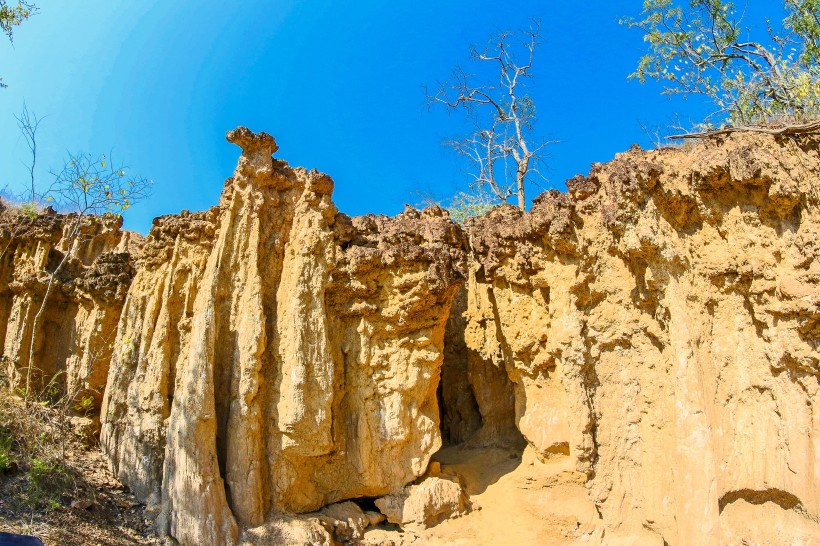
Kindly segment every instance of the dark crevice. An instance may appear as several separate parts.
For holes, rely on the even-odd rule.
[[[380,512],[375,503],[376,497],[361,497],[359,498],[349,499],[354,503],[363,511]]]
[[[554,456],[558,455],[569,456],[570,452],[569,443],[567,442],[561,442],[552,445],[544,451],[548,458]]]
[[[719,500],[719,511],[721,512],[730,504],[739,500],[743,500],[754,505],[760,505],[770,501],[785,510],[791,510],[802,507],[802,503],[797,496],[782,490],[774,488],[764,490],[745,489],[735,490],[725,493]]]
[[[581,338],[584,340],[585,346],[584,356],[582,364],[582,371],[584,378],[583,384],[585,385],[586,402],[589,413],[589,421],[584,432],[589,435],[591,441],[590,449],[584,453],[582,458],[589,463],[588,479],[593,479],[595,474],[595,466],[599,457],[598,448],[598,422],[599,416],[596,411],[595,404],[595,397],[597,390],[601,385],[594,362],[591,357],[593,342],[589,334],[588,324],[584,322],[581,332]]]
[[[440,419],[440,429],[444,445],[460,444],[482,427],[480,411],[468,378],[468,351],[465,340],[466,319],[462,316],[467,306],[467,295],[466,290],[463,286],[455,295],[445,330],[444,354],[440,380],[437,389]]]
[[[507,347],[491,359],[487,359],[474,348],[468,347],[465,337],[467,321],[463,314],[467,308],[467,290],[463,288],[456,294],[445,331],[444,354],[441,376],[437,392],[440,415],[440,428],[444,447],[460,446],[469,449],[491,447],[510,449],[520,452],[525,447],[526,442],[517,427],[515,413],[515,393],[513,384],[507,374],[506,365],[512,357],[510,347],[502,340],[501,345]],[[487,332],[500,337],[498,310],[494,309],[495,318],[492,324],[481,322],[477,327],[491,329]],[[490,292],[490,305],[494,306],[495,302]]]

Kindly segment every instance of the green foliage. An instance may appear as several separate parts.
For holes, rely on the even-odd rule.
[[[15,5],[9,6],[6,0],[0,0],[0,30],[7,36],[10,41],[13,41],[13,37],[14,29],[37,12],[36,6],[30,2],[22,1],[18,1]],[[7,87],[0,77],[0,88]]]
[[[81,412],[87,414],[94,411],[95,407],[94,398],[91,396],[82,396],[79,401],[74,404],[75,411]]]
[[[36,218],[39,212],[36,203],[30,202],[26,202],[28,203],[23,203],[20,207],[20,211],[22,215],[28,217],[26,218],[32,219]]]
[[[443,207],[448,211],[450,218],[460,225],[464,225],[469,218],[481,216],[490,211],[496,203],[492,196],[476,187],[471,193],[460,192],[451,198],[449,202]]]
[[[27,486],[25,490],[26,500],[30,507],[53,509],[59,508],[60,493],[72,485],[69,472],[60,461],[48,461],[35,457],[29,462],[27,474]]]
[[[12,466],[12,460],[9,452],[2,448],[0,448],[0,474],[7,472]]]
[[[629,76],[643,83],[649,78],[664,82],[666,94],[700,94],[709,97],[719,109],[711,117],[715,121],[726,121],[738,125],[767,121],[773,118],[807,119],[820,115],[820,0],[783,0],[787,15],[777,29],[768,22],[769,35],[758,41],[747,39],[748,32],[743,25],[743,18],[731,2],[722,0],[644,0],[643,19],[624,19],[621,23],[644,31],[650,51],[640,59],[636,71]]]
[[[35,14],[37,10],[36,6],[31,3],[23,1],[19,1],[16,5],[10,6],[7,4],[7,0],[0,0],[0,28],[5,35],[12,41],[14,28]]]
[[[820,0],[785,0],[789,14],[784,21],[784,26],[793,32],[802,42],[803,50],[800,56],[800,60],[805,66],[816,64],[820,59],[820,15]]]
[[[0,474],[3,474],[13,468],[14,460],[12,454],[12,439],[10,434],[6,430],[0,429]]]

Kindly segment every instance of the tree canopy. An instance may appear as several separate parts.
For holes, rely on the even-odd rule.
[[[22,1],[18,1],[16,5],[9,6],[6,0],[0,0],[0,28],[12,42],[14,29],[37,12],[37,8],[33,3]]]
[[[14,29],[37,12],[37,7],[32,3],[23,1],[19,1],[14,5],[9,6],[6,0],[0,0],[0,28],[9,40],[13,42]],[[0,87],[8,87],[2,81],[0,77]]]
[[[816,117],[820,112],[820,0],[783,0],[786,16],[777,25],[768,20],[757,22],[757,31],[747,26],[745,11],[738,11],[732,2],[721,0],[645,0],[641,19],[627,18],[622,23],[643,30],[650,50],[641,59],[632,77],[643,83],[649,78],[664,82],[664,94],[699,94],[710,98],[717,108],[706,124],[725,122],[740,125],[769,121],[773,118],[803,120]]]

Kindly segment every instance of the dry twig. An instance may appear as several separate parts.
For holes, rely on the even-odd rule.
[[[781,136],[800,135],[820,132],[820,119],[805,124],[789,125],[778,128],[773,128],[761,126],[749,126],[729,127],[710,131],[672,135],[665,137],[669,140],[689,139],[700,138],[739,132],[753,132]]]

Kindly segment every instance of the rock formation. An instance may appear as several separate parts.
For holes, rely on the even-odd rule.
[[[375,504],[386,517],[387,521],[405,526],[418,526],[422,528],[432,527],[447,519],[466,514],[469,510],[469,502],[460,484],[454,481],[435,477],[428,477],[419,484],[408,486],[399,491],[376,500]]]
[[[410,210],[394,218],[373,216],[351,219],[337,211],[329,198],[334,184],[325,174],[292,168],[270,156],[277,148],[271,136],[238,129],[227,137],[244,150],[235,174],[227,183],[217,211],[158,220],[148,237],[140,269],[129,293],[120,328],[102,416],[102,442],[119,477],[149,503],[161,503],[163,530],[184,544],[235,544],[241,528],[262,526],[271,514],[310,511],[340,500],[384,495],[395,491],[425,472],[429,458],[441,445],[436,394],[442,359],[445,325],[454,294],[463,281],[463,236],[441,209]]]
[[[186,352],[193,316],[193,305],[214,240],[219,210],[215,207],[202,213],[186,213],[156,218],[136,263],[138,270],[123,309],[113,357],[115,373],[110,374],[103,411],[101,441],[120,478],[140,498],[153,505],[160,503],[167,422],[176,385],[176,373]]]
[[[517,426],[544,461],[568,457],[589,477],[590,491],[611,537],[629,536],[644,544],[791,543],[789,537],[818,537],[820,510],[820,409],[818,396],[820,324],[820,161],[817,136],[782,140],[765,135],[739,134],[702,140],[690,148],[627,152],[568,182],[569,193],[548,192],[539,197],[528,215],[506,206],[472,222],[469,228],[471,255],[466,345],[509,375],[514,384]]]
[[[157,218],[139,253],[127,253],[130,238],[113,218],[93,221],[50,301],[35,355],[43,382],[56,375],[70,391],[102,390],[101,443],[117,476],[158,515],[159,529],[183,545],[404,543],[382,524],[375,543],[367,535],[383,518],[417,531],[406,543],[440,544],[485,540],[470,526],[506,524],[507,513],[540,519],[532,534],[490,533],[494,542],[542,537],[551,543],[646,544],[808,544],[820,542],[820,135],[784,137],[741,132],[707,138],[681,148],[629,151],[567,182],[568,193],[550,191],[537,198],[528,214],[504,205],[460,228],[439,208],[351,219],[334,208],[330,177],[273,159],[274,138],[240,128],[227,135],[243,152],[216,208]],[[66,252],[63,215],[41,215],[0,229],[0,306],[5,364],[13,383],[25,367],[32,318],[51,263]],[[503,495],[493,500],[487,491],[502,481]],[[488,499],[485,510],[464,495]]]
[[[72,398],[92,400],[98,408],[107,379],[112,344],[124,299],[134,272],[129,255],[139,248],[141,236],[121,230],[122,217],[96,217],[83,224],[79,236],[73,239],[67,236],[76,217],[51,213],[29,216],[4,205],[0,221],[0,342],[3,348],[3,367],[12,388],[24,388],[28,369],[34,319],[41,307],[50,276],[71,246],[72,255],[55,278],[53,290],[47,299],[34,341],[34,359],[31,365],[31,391],[49,396],[68,393]]]

